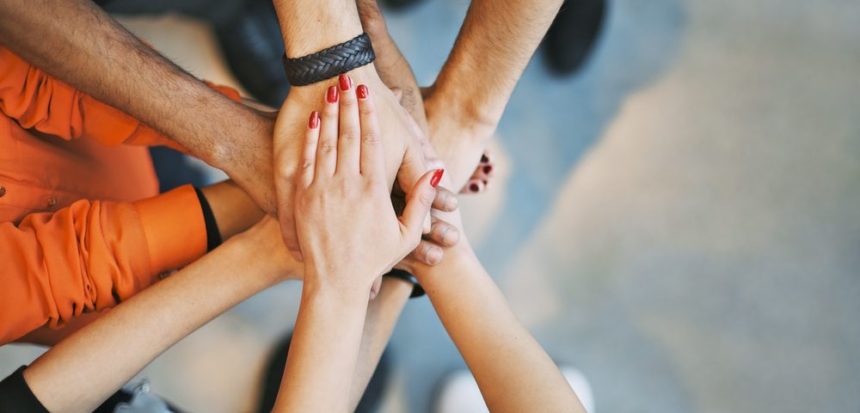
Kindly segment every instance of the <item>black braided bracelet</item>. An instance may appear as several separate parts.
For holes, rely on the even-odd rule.
[[[423,288],[420,284],[415,276],[409,272],[397,269],[393,269],[384,275],[384,277],[388,277],[397,278],[408,282],[413,284],[413,290],[409,298],[414,298],[419,297],[425,295],[425,292]]]
[[[304,86],[334,77],[370,63],[376,59],[370,39],[366,33],[362,34],[348,41],[309,55],[297,58],[288,58],[284,53],[283,62],[289,83],[294,86]]]

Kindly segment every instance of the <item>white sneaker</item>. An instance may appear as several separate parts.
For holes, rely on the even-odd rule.
[[[435,413],[490,413],[482,397],[476,381],[468,370],[460,370],[447,377],[441,385],[435,405]],[[569,367],[561,367],[561,371],[585,408],[587,412],[594,413],[594,401],[592,389],[587,379],[579,370]]]

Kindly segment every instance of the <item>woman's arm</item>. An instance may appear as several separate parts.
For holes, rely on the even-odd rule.
[[[247,232],[236,237],[209,254],[163,281],[135,296],[51,349],[25,370],[24,377],[30,388],[42,404],[51,412],[91,411],[157,356],[182,338],[241,301],[289,276],[298,274],[298,267],[289,257],[282,243],[277,222],[267,219]]]
[[[421,177],[412,190],[402,216],[398,219],[391,202],[385,171],[385,158],[372,97],[366,85],[353,88],[350,77],[342,74],[339,80],[340,90],[332,88],[327,93],[321,116],[316,112],[311,113],[306,129],[296,182],[295,213],[299,245],[305,266],[302,300],[280,390],[274,410],[281,412],[330,412],[347,411],[371,287],[375,280],[418,245],[423,221],[427,216],[436,193],[435,189],[442,172],[428,173]]]
[[[457,246],[447,249],[443,261],[435,266],[416,268],[415,273],[425,290],[442,322],[476,379],[487,406],[494,412],[521,412],[538,410],[542,412],[585,412],[577,397],[552,360],[510,310],[503,295],[483,267],[466,241],[462,239]]]

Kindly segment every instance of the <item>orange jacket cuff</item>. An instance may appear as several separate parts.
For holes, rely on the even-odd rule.
[[[192,262],[206,253],[207,245],[206,227],[201,207],[194,188],[190,185],[186,185],[155,197],[140,201],[134,203],[139,215],[148,247],[151,268],[154,275],[179,268]]]

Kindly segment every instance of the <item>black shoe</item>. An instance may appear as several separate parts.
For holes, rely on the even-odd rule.
[[[289,86],[282,63],[282,56],[284,52],[284,46],[276,14],[271,0],[248,0],[243,11],[232,19],[215,27],[215,33],[228,63],[233,73],[245,89],[261,102],[276,108],[280,107],[289,90]]]
[[[264,375],[262,393],[257,411],[259,413],[270,413],[273,409],[284,371],[291,339],[291,332],[276,345],[267,362]],[[383,353],[379,363],[355,411],[357,413],[370,413],[376,411],[382,399],[388,381],[390,366],[390,350],[386,349]]]
[[[604,24],[606,5],[606,0],[569,0],[564,2],[559,13],[556,17],[544,40],[545,58],[550,68],[559,75],[568,75],[576,73],[586,62],[594,46]]]

